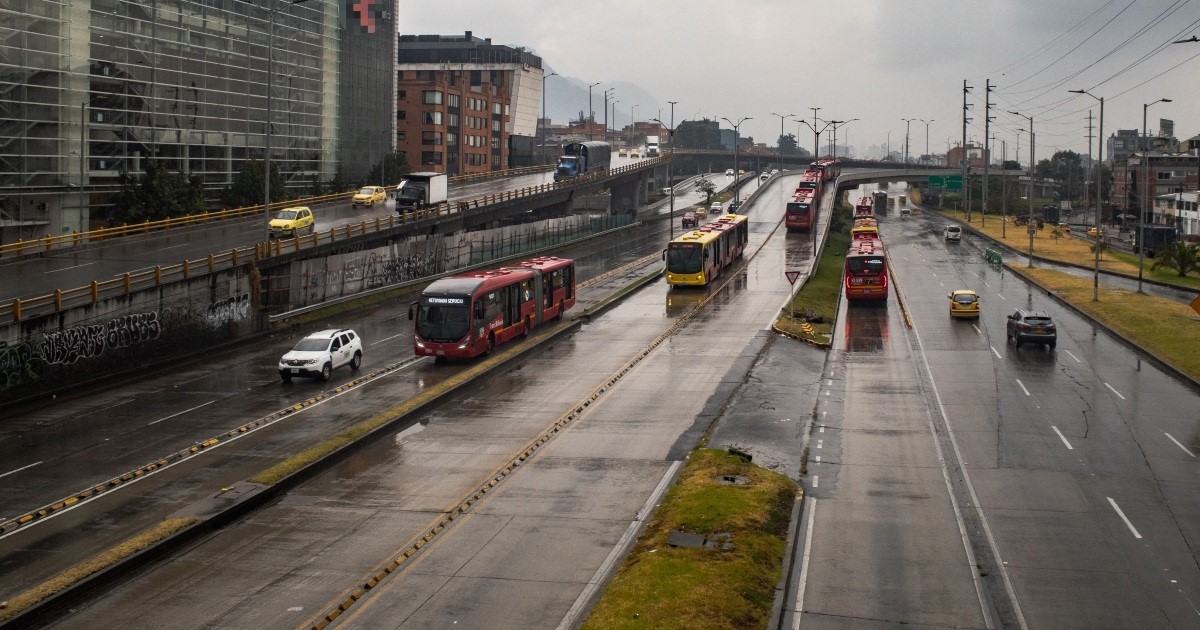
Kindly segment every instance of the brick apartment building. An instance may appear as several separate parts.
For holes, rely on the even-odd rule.
[[[490,39],[476,38],[469,30],[462,36],[423,35],[402,35],[398,37],[396,111],[397,128],[395,146],[414,170],[444,172],[452,175],[493,171],[531,164],[542,91],[542,59],[524,49],[492,44]]]
[[[1138,208],[1143,206],[1146,213],[1145,222],[1152,222],[1151,210],[1153,198],[1172,193],[1181,193],[1195,190],[1196,175],[1198,168],[1198,159],[1194,154],[1150,152],[1130,154],[1126,163],[1118,163],[1113,166],[1113,180],[1112,201],[1118,213],[1137,214]],[[1138,193],[1143,190],[1148,190],[1144,203]]]
[[[984,150],[982,146],[967,143],[967,158],[969,162],[969,167],[973,170],[982,170],[984,162]],[[963,149],[959,145],[950,149],[946,156],[946,164],[951,167],[956,167],[961,168],[962,163]]]

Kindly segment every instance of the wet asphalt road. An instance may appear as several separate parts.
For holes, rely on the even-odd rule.
[[[1200,396],[1141,360],[1126,347],[1014,276],[984,264],[970,235],[960,244],[942,242],[938,218],[890,218],[881,221],[881,231],[915,329],[906,330],[894,295],[886,308],[843,308],[810,443],[808,493],[796,571],[807,578],[791,615],[804,627],[861,628],[865,620],[944,627],[1121,628],[1199,628],[1200,474]],[[1059,328],[1057,350],[1005,343],[1005,316],[1019,307],[1049,311]],[[981,321],[949,321],[946,293],[955,288],[974,288],[982,294]]]

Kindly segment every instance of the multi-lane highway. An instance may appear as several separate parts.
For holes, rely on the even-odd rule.
[[[807,493],[784,598],[782,627],[1198,627],[1200,523],[1199,396],[1013,274],[986,266],[974,236],[946,244],[938,217],[888,217],[881,222],[898,290],[885,308],[840,307],[831,354],[772,335],[769,326],[791,290],[782,271],[809,267],[815,236],[785,233],[780,225],[784,198],[796,181],[788,174],[769,180],[750,202],[751,238],[746,261],[710,291],[671,291],[657,280],[540,352],[478,379],[275,503],[143,572],[63,619],[62,628],[165,624],[174,627],[293,627],[319,620],[393,559],[415,553],[337,619],[345,627],[541,627],[574,624],[698,437],[715,424],[712,444],[749,450],[759,462],[803,480]],[[0,445],[0,513],[30,509],[218,432],[269,414],[353,377],[341,371],[329,385],[279,383],[273,363],[295,338],[284,334],[211,357],[204,363],[14,417]],[[437,388],[464,367],[414,361],[215,450],[0,540],[0,600],[172,513],[194,513],[217,488],[227,487],[323,436]],[[650,230],[576,248],[582,310],[655,267],[667,227],[656,222]],[[355,327],[366,338],[365,374],[412,355],[403,304],[329,323]],[[1019,307],[1047,310],[1059,326],[1057,349],[1005,344],[1004,316]],[[979,322],[949,320],[946,295],[953,288],[976,288],[985,307]],[[700,199],[694,191],[676,198],[676,210]],[[534,442],[539,446],[527,460],[516,457]]]

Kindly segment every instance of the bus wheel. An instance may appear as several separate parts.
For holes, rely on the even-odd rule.
[[[532,327],[533,327],[532,318],[527,316],[525,319],[525,327],[522,333],[522,338],[527,338]]]
[[[564,303],[560,301],[558,305],[558,310],[554,320],[560,320],[564,317],[565,309]]]
[[[486,349],[484,353],[486,355],[490,355],[495,347],[495,342],[494,335],[489,334],[487,340],[487,345]]]

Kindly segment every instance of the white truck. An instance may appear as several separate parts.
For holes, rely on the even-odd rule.
[[[655,135],[649,135],[646,139],[646,150],[644,156],[647,157],[656,157],[660,155],[659,136]]]
[[[446,202],[448,198],[448,179],[445,173],[430,172],[408,173],[396,188],[394,193],[397,211],[402,213],[427,206],[431,206]]]

